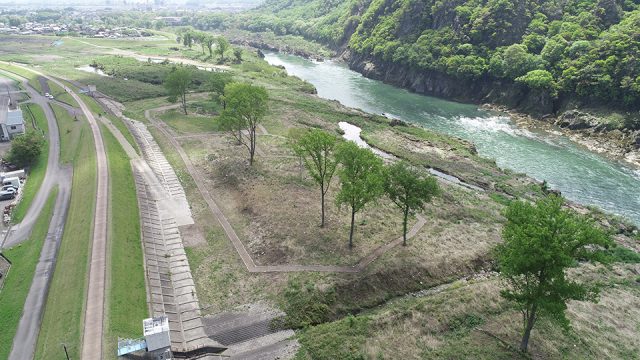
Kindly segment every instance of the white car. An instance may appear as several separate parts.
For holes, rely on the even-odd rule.
[[[0,190],[0,191],[4,192],[8,192],[17,193],[17,189],[12,185],[4,185]]]

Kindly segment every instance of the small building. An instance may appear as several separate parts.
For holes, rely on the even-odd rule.
[[[7,97],[4,97],[0,103],[0,141],[8,141],[12,139],[17,135],[25,134],[25,125],[23,115],[21,109],[11,110],[9,105],[11,100]]]

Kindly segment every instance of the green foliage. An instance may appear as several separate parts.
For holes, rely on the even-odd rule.
[[[604,255],[608,258],[607,262],[615,262],[628,263],[635,264],[640,263],[640,255],[639,253],[621,246],[617,246],[606,250]]]
[[[254,160],[256,145],[256,130],[258,125],[262,120],[267,111],[267,106],[268,94],[265,88],[261,86],[256,86],[246,83],[230,83],[225,86],[225,92],[224,100],[226,103],[226,108],[223,112],[220,118],[221,127],[232,134],[238,142],[246,147],[249,153],[249,161],[252,166]],[[248,140],[242,132],[245,128],[248,132]]]
[[[593,300],[597,294],[597,288],[571,280],[566,277],[565,270],[576,265],[578,261],[585,260],[606,261],[607,257],[601,250],[612,245],[611,241],[602,230],[592,224],[589,220],[563,208],[563,201],[561,197],[551,195],[533,204],[522,201],[513,201],[506,211],[507,223],[503,229],[504,244],[497,246],[497,258],[501,275],[508,285],[501,293],[504,298],[514,302],[523,314],[525,330],[521,346],[521,351],[526,351],[530,332],[539,316],[544,316],[566,327],[570,326],[565,314],[568,300]]]
[[[415,169],[410,167],[404,162],[400,161],[386,168],[384,180],[384,191],[402,212],[403,216],[403,244],[406,245],[406,239],[408,216],[413,214],[419,210],[423,210],[426,202],[430,202],[433,196],[439,194],[439,189],[436,179],[430,176],[425,178],[422,174]]]
[[[334,174],[337,167],[337,162],[334,152],[338,139],[333,135],[318,129],[311,129],[295,139],[293,139],[293,148],[295,153],[303,159],[306,168],[313,179],[320,187],[321,197],[321,226],[325,225],[325,196],[330,186]]]
[[[226,72],[212,72],[206,84],[207,88],[212,93],[212,98],[219,102],[223,101],[225,93],[225,86],[233,81],[233,77],[230,73]]]
[[[312,283],[308,282],[302,284],[294,280],[289,282],[288,286],[284,293],[284,299],[283,310],[287,315],[284,321],[284,325],[289,328],[302,328],[323,323],[329,320],[331,306],[335,301],[335,293],[331,290],[324,292],[316,288]]]
[[[382,195],[384,181],[382,160],[374,154],[369,149],[361,148],[353,142],[344,142],[339,145],[336,154],[337,159],[341,166],[338,174],[341,183],[341,187],[336,198],[336,202],[339,206],[346,203],[351,209],[351,226],[349,240],[349,246],[353,247],[353,234],[355,223],[355,214],[361,210],[369,203],[376,200]]]
[[[310,0],[304,1],[270,0],[255,11],[227,19],[224,26],[288,36],[302,36],[338,49],[347,44],[352,52],[384,62],[390,62],[419,70],[440,72],[463,80],[475,80],[487,77],[491,80],[503,79],[514,81],[535,70],[547,70],[556,81],[559,95],[566,95],[589,103],[594,101],[627,109],[640,109],[640,11],[637,1],[620,2],[595,0],[575,0],[555,2],[493,0],[483,1],[473,0],[447,1],[397,0],[343,1]]]
[[[181,103],[185,116],[187,113],[186,98],[186,94],[188,89],[192,82],[192,73],[190,69],[183,67],[179,67],[167,75],[165,80],[164,85],[168,92],[169,96],[169,101],[174,102],[179,99]]]
[[[363,360],[368,358],[363,351],[363,347],[372,329],[371,321],[369,317],[365,316],[349,316],[338,321],[317,326],[306,329],[299,334],[299,340],[302,347],[294,359],[335,360],[333,359],[356,360]]]
[[[532,89],[543,90],[555,93],[556,83],[551,73],[545,70],[532,70],[525,75],[520,77],[516,78],[516,82],[522,83]]]
[[[217,42],[217,53],[219,54],[220,58],[220,63],[224,63],[224,59],[225,53],[229,50],[230,46],[229,42],[223,37],[218,37]]]
[[[37,161],[42,151],[45,141],[42,135],[33,130],[28,130],[25,134],[16,136],[11,142],[11,148],[8,154],[7,159],[12,163],[20,167],[27,167]]]

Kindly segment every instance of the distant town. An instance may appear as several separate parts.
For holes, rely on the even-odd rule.
[[[120,38],[125,38],[148,37],[154,34],[144,29],[124,27],[115,27],[111,28],[104,26],[76,24],[65,24],[61,23],[45,24],[37,22],[28,22],[17,26],[8,26],[8,24],[0,23],[0,34],[6,34],[29,35],[68,35],[72,34],[78,36],[84,36],[96,38],[109,38],[113,39]]]

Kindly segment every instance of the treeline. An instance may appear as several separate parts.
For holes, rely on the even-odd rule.
[[[505,81],[517,83],[548,97],[577,99],[584,103],[604,104],[623,109],[634,110],[640,108],[640,0],[568,0],[563,2],[542,0],[426,0],[357,0],[345,1],[323,0],[269,0],[259,9],[223,21],[219,19],[210,25],[220,27],[237,27],[248,30],[300,35],[336,48],[349,48],[354,53],[387,63],[402,65],[409,69],[439,72],[464,81]]]

